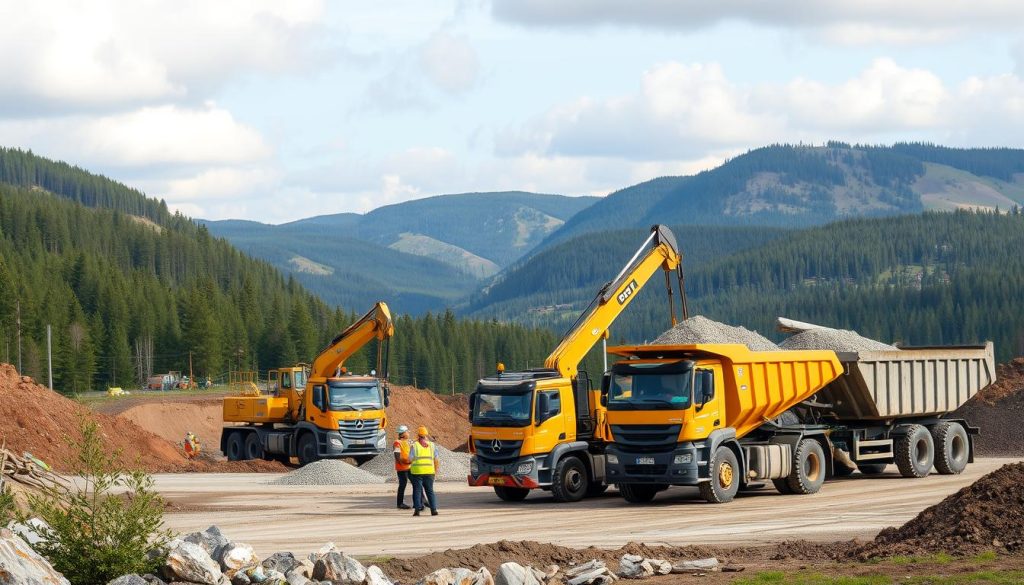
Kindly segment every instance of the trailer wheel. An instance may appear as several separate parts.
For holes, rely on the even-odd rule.
[[[307,465],[316,461],[319,459],[317,451],[317,442],[315,436],[311,433],[307,432],[302,435],[299,441],[298,448],[298,454],[299,462],[301,466]]]
[[[709,464],[710,481],[699,484],[700,495],[709,503],[725,503],[731,501],[739,490],[742,472],[735,454],[731,449],[725,446],[720,446],[716,450]]]
[[[795,451],[791,474],[785,479],[792,493],[806,495],[817,493],[824,482],[826,474],[826,467],[824,451],[821,445],[817,440],[806,438],[799,442]]]
[[[499,499],[506,502],[520,502],[526,499],[529,494],[530,490],[526,488],[522,488],[499,486],[494,486],[494,490]]]
[[[226,445],[227,452],[225,454],[229,461],[239,461],[243,459],[244,455],[244,439],[241,432],[231,432],[227,440]]]
[[[256,432],[249,432],[244,444],[245,452],[245,458],[249,460],[263,459],[263,448],[259,437]]]
[[[627,502],[634,503],[650,503],[661,490],[662,492],[662,486],[655,484],[620,484],[618,487],[620,493]]]
[[[556,501],[563,502],[575,502],[581,500],[587,493],[589,480],[587,471],[582,461],[574,456],[565,456],[557,463],[552,478],[552,493]]]
[[[788,495],[794,493],[790,487],[787,478],[778,478],[776,479],[771,479],[772,483],[776,490],[782,494]]]
[[[887,464],[877,463],[858,463],[857,468],[862,475],[869,476],[874,476],[881,475],[887,467]]]
[[[934,463],[934,444],[931,433],[922,425],[913,424],[907,426],[907,433],[895,442],[894,448],[896,464],[902,476],[909,478],[920,478],[928,475]]]
[[[966,468],[969,458],[969,441],[967,433],[963,426],[957,423],[947,421],[943,421],[932,427],[931,432],[935,448],[934,466],[940,474],[951,475],[959,474]]]

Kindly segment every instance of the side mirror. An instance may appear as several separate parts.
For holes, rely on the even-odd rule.
[[[699,412],[705,405],[713,399],[714,395],[714,383],[713,372],[709,370],[704,370],[696,372],[694,398]]]
[[[600,397],[600,402],[601,406],[606,407],[607,407],[608,403],[608,397],[607,393],[602,392],[601,396]]]
[[[608,403],[608,397],[610,389],[611,375],[605,374],[602,378],[601,390],[600,397],[600,403],[602,407],[607,407]]]
[[[549,418],[550,404],[550,396],[546,393],[539,393],[537,401],[537,413],[536,417],[538,425],[542,423]]]
[[[313,391],[312,401],[314,406],[321,411],[324,411],[325,400],[324,393],[324,387],[319,385],[314,387],[314,393]]]
[[[476,407],[477,394],[474,392],[469,395],[468,421],[473,422],[473,417]]]
[[[390,406],[390,386],[385,385],[383,389],[383,403],[385,407]]]

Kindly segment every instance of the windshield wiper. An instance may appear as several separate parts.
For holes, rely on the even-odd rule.
[[[683,408],[683,403],[674,403],[670,401],[666,400],[658,399],[643,399],[634,402],[642,403],[646,403],[663,404],[674,408],[678,406]]]
[[[344,404],[334,405],[330,405],[331,410],[357,410],[355,407],[349,404]]]

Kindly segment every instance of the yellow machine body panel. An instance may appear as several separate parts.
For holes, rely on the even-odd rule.
[[[228,422],[264,423],[283,422],[287,419],[289,411],[289,400],[285,397],[276,397],[269,395],[259,396],[231,396],[223,398],[223,421]]]
[[[573,441],[577,439],[575,420],[575,411],[571,383],[567,378],[544,379],[537,385],[536,392],[557,392],[562,406],[561,415],[552,417],[537,424],[536,399],[533,400],[530,424],[520,427],[499,427],[477,426],[471,430],[470,444],[474,444],[477,440],[490,444],[495,440],[504,441],[522,441],[520,456],[526,456],[549,453],[560,443]]]

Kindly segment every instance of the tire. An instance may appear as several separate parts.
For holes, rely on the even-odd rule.
[[[526,499],[530,492],[530,490],[526,488],[522,488],[498,486],[494,486],[494,490],[499,499],[506,502],[520,502]]]
[[[618,487],[620,493],[627,502],[634,503],[650,503],[661,490],[662,492],[662,486],[657,484],[619,484]]]
[[[902,476],[909,478],[921,478],[928,475],[934,463],[934,443],[931,433],[922,425],[913,424],[907,426],[906,434],[895,442],[894,448],[895,462]]]
[[[838,463],[834,463],[833,468],[833,476],[841,478],[848,477],[853,474],[856,469],[847,467],[847,466]]]
[[[244,438],[241,432],[232,432],[229,436],[226,442],[226,456],[229,461],[241,461],[244,457]]]
[[[244,445],[245,460],[255,460],[263,458],[263,451],[262,444],[258,435],[256,432],[248,432]]]
[[[794,455],[791,474],[785,479],[793,494],[808,495],[817,493],[824,482],[826,475],[826,461],[824,451],[820,443],[816,439],[806,438],[798,442]]]
[[[589,482],[588,472],[582,461],[574,456],[565,456],[557,463],[552,478],[552,494],[557,502],[573,502],[580,501],[587,494]]]
[[[586,495],[589,497],[594,497],[599,496],[605,493],[609,486],[605,483],[601,482],[591,482],[588,486]]]
[[[317,452],[317,442],[315,436],[311,433],[306,432],[302,435],[298,444],[298,457],[300,466],[304,466],[319,460]]]
[[[709,503],[725,503],[733,500],[740,487],[742,473],[735,453],[729,448],[725,446],[718,446],[709,464],[710,481],[699,484],[700,495]]]
[[[888,465],[889,464],[875,463],[860,463],[856,466],[862,475],[869,476],[877,476],[883,474]]]
[[[960,474],[967,466],[970,455],[970,444],[967,432],[961,424],[944,420],[930,429],[933,440],[935,453],[934,460],[935,469],[941,474],[946,475]]]
[[[787,478],[778,478],[771,480],[776,490],[783,494],[789,495],[794,493],[790,487]]]

